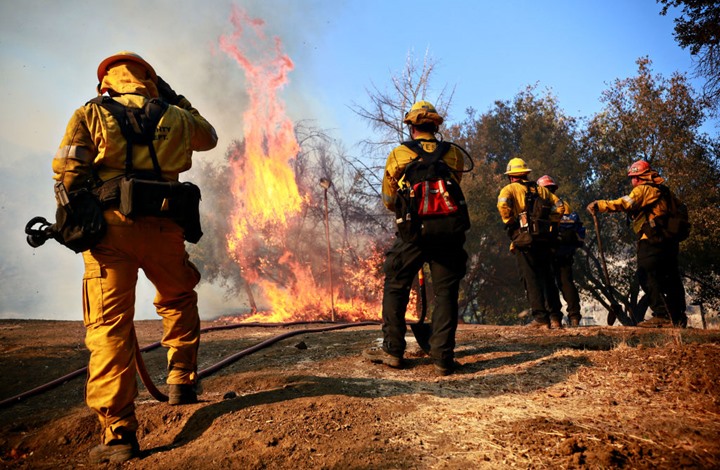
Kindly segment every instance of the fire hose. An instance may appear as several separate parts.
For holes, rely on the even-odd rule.
[[[289,337],[309,333],[316,333],[362,326],[377,325],[377,321],[363,321],[365,322],[334,324],[325,327],[302,329],[295,330],[270,338],[227,357],[217,363],[198,372],[198,378],[201,379],[211,375],[243,357],[247,356]],[[157,400],[163,402],[167,401],[168,397],[157,388],[152,381],[143,361],[141,353],[155,349],[161,346],[161,342],[155,342],[140,349],[137,339],[135,338],[136,349],[136,367],[141,380],[150,394]],[[52,381],[12,397],[0,401],[0,408],[12,405],[26,398],[40,394],[64,384],[70,380],[87,372],[87,366]],[[202,333],[244,327],[281,327],[308,324],[324,324],[333,322],[319,321],[304,322],[270,323],[241,323],[229,325],[222,325],[204,328],[199,331]]]

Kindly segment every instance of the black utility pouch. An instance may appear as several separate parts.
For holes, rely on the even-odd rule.
[[[101,185],[93,190],[93,192],[99,200],[104,210],[105,209],[118,206],[120,199],[120,183],[123,178],[119,177],[106,181]]]
[[[167,182],[155,181],[132,178],[125,178],[120,183],[120,200],[119,209],[122,214],[131,218],[139,216],[172,217],[172,206],[171,201],[181,183],[175,182]]]
[[[196,244],[203,235],[200,224],[199,205],[201,198],[200,188],[189,182],[182,183],[174,181],[163,182],[133,178],[126,178],[120,182],[120,200],[119,211],[127,217],[148,216],[170,218],[183,228],[185,241]]]
[[[178,193],[178,198],[176,206],[179,212],[171,217],[184,229],[184,239],[190,243],[197,243],[203,235],[201,228],[199,205],[201,198],[201,192],[198,186],[189,182],[184,182],[179,184]]]
[[[398,191],[395,202],[395,209],[397,229],[397,234],[400,239],[409,243],[413,243],[419,240],[421,232],[421,225],[417,211],[414,205],[414,201],[408,189],[402,189]]]
[[[57,241],[77,253],[85,251],[95,246],[105,236],[107,225],[103,215],[103,209],[97,197],[89,191],[83,189],[68,194],[63,184],[57,182],[55,188],[58,205],[56,212],[56,221],[54,225]]]

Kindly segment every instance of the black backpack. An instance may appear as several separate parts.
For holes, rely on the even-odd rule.
[[[649,215],[660,200],[665,200],[667,209],[666,212],[655,217],[655,218],[644,223],[640,231],[640,235],[644,233],[652,243],[660,243],[670,240],[678,242],[682,242],[688,238],[691,230],[687,205],[680,201],[670,189],[661,184],[651,186],[658,188],[662,196],[654,203],[643,209],[646,215]]]
[[[442,159],[453,144],[443,141],[438,142],[435,150],[431,153],[424,150],[421,139],[402,143],[418,155],[405,167],[403,179],[404,183],[398,192],[395,205],[397,227],[400,238],[407,242],[415,242],[421,239],[443,238],[462,234],[470,228],[470,222],[466,200],[458,182],[453,176],[453,171]]]
[[[537,243],[548,244],[557,240],[557,224],[551,221],[550,215],[554,206],[551,200],[544,198],[539,195],[537,184],[534,182],[521,182],[526,187],[525,200],[525,211],[517,216],[518,228],[512,233],[511,238],[515,247],[519,249],[526,249]]]

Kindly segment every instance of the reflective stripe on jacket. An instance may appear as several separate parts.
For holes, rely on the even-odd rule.
[[[69,191],[86,185],[91,181],[93,168],[101,180],[105,181],[125,173],[126,141],[118,124],[108,111],[96,104],[90,103],[76,110],[68,123],[66,131],[52,164],[55,179],[63,182]],[[214,129],[184,97],[176,106],[170,105],[157,126],[154,146],[164,178],[168,180],[178,180],[178,174],[189,169],[192,164],[192,151],[210,150],[217,145],[217,136]],[[152,171],[153,167],[148,146],[136,146],[133,150],[133,169]],[[113,98],[125,106],[142,107],[148,98],[135,94],[124,94]],[[138,90],[142,82],[138,79]]]
[[[639,184],[633,188],[630,194],[614,200],[597,200],[597,210],[600,212],[626,212],[630,214],[632,218],[632,229],[636,234],[640,233],[642,227],[645,222],[667,212],[667,205],[665,200],[661,197],[661,193],[659,189],[648,182]],[[642,209],[652,205],[653,207],[649,212]],[[647,239],[646,235],[642,234],[641,239]]]

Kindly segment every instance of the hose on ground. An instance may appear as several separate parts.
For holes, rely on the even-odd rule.
[[[242,358],[289,337],[307,333],[315,333],[361,326],[376,325],[380,323],[376,321],[369,321],[337,324],[329,321],[299,321],[283,323],[242,323],[212,326],[201,329],[201,333],[245,327],[283,327],[310,324],[331,324],[331,326],[325,327],[294,330],[268,339],[234,354],[209,367],[198,372],[198,378],[204,378],[233,363]],[[0,408],[10,406],[27,398],[44,393],[61,385],[87,372],[87,367],[83,367],[47,383],[27,391],[0,401]],[[149,393],[157,400],[163,402],[167,401],[168,397],[157,389],[150,377],[145,366],[141,353],[155,349],[161,346],[161,342],[155,342],[140,349],[137,339],[135,339],[136,349],[136,367],[142,381]]]

